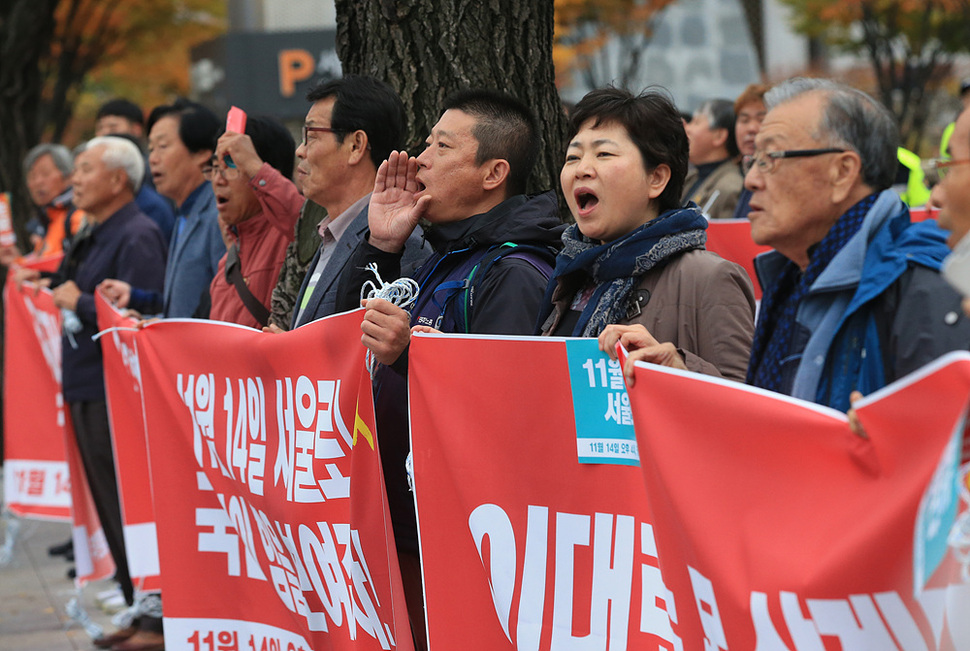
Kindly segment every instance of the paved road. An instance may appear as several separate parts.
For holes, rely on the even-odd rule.
[[[90,637],[83,627],[72,621],[65,611],[66,606],[77,593],[72,581],[66,578],[66,571],[71,564],[60,557],[52,558],[47,553],[48,547],[66,541],[70,536],[70,526],[65,523],[21,520],[19,533],[9,563],[0,566],[0,651],[66,651],[94,649]],[[82,591],[80,602],[95,623],[107,631],[114,631],[109,615],[102,611],[97,604],[97,594],[112,588],[111,582],[104,581],[87,585]],[[7,523],[0,519],[0,550],[8,539]],[[0,503],[2,503],[2,488],[0,488]]]

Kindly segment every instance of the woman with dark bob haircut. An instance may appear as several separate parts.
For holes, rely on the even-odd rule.
[[[570,136],[560,179],[563,193],[576,222],[563,233],[563,245],[546,296],[548,305],[540,320],[543,335],[599,337],[600,348],[614,359],[617,340],[633,353],[630,358],[744,381],[754,326],[754,298],[751,282],[742,267],[705,250],[707,221],[694,203],[681,207],[679,201],[687,171],[689,143],[678,111],[666,94],[650,90],[636,96],[618,88],[593,90],[576,105],[570,117]],[[632,360],[623,371],[632,381]]]

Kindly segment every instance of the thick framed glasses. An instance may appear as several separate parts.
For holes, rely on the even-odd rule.
[[[221,175],[222,178],[227,181],[232,181],[236,179],[240,176],[241,170],[237,167],[222,167],[224,166],[210,164],[202,169],[202,172],[205,179],[211,182],[215,181],[217,177]]]
[[[970,163],[970,159],[948,159],[939,158],[923,161],[921,166],[928,183],[935,183],[941,181],[946,177],[951,167],[958,165]]]
[[[308,142],[308,134],[311,132],[338,133],[344,133],[346,130],[334,129],[330,127],[316,127],[303,125],[302,138],[302,142],[305,147]]]
[[[755,166],[760,173],[767,175],[773,173],[779,160],[789,158],[811,157],[833,153],[843,153],[848,150],[841,148],[818,148],[816,149],[769,151],[762,151],[742,158],[742,170],[745,175]]]

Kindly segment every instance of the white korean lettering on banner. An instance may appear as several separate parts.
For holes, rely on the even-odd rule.
[[[352,447],[351,433],[340,412],[339,401],[341,380],[313,380],[301,375],[295,382],[290,377],[276,380],[277,398],[277,419],[280,436],[280,441],[274,466],[274,482],[281,480],[286,488],[286,500],[299,503],[313,503],[349,497],[350,478],[342,473],[336,461],[346,457]],[[326,476],[317,477],[318,468],[314,464],[315,460],[330,461],[324,464]]]
[[[216,387],[213,374],[185,375],[178,373],[176,382],[178,394],[189,409],[192,417],[193,435],[193,447],[197,463],[201,469],[209,468],[219,468],[224,476],[229,477],[229,473],[219,457],[216,448],[214,419]],[[204,471],[200,470],[197,476],[200,489],[211,489],[211,485],[205,476]],[[209,460],[207,465],[204,456],[204,451],[208,451]]]
[[[520,585],[516,585],[517,554],[516,537],[511,521],[504,509],[494,504],[482,504],[471,513],[468,525],[483,564],[489,570],[489,581],[496,613],[507,637],[511,643],[511,609],[517,588],[519,606],[515,645],[519,648],[538,648],[546,599],[544,588],[550,556],[553,560],[552,647],[575,647],[594,640],[609,640],[619,648],[626,648],[631,611],[637,530],[641,537],[641,602],[639,630],[663,640],[677,650],[682,650],[682,642],[672,631],[677,619],[673,596],[660,579],[652,528],[644,523],[638,528],[632,516],[597,513],[593,516],[567,513],[555,513],[555,537],[551,541],[548,507],[530,505],[525,538],[525,555]],[[585,584],[591,589],[588,634],[576,636],[573,629],[583,629],[583,624],[574,627],[576,587],[585,583],[575,581],[576,547],[588,547],[592,544],[592,580]]]
[[[223,400],[223,408],[226,414],[226,452],[227,466],[231,477],[235,478],[232,469],[239,468],[239,481],[247,485],[254,495],[264,495],[264,489],[266,450],[266,397],[262,378],[238,378],[236,382],[237,390],[234,395],[232,378],[225,378],[226,390]]]
[[[582,366],[588,373],[589,384],[590,388],[602,387],[610,389],[607,395],[608,401],[603,415],[604,420],[612,421],[618,424],[632,426],[633,422],[629,399],[623,379],[621,366],[618,361],[601,358],[596,360],[588,359]]]
[[[291,525],[273,521],[263,512],[236,496],[228,498],[217,493],[222,509],[196,509],[196,526],[207,529],[198,533],[199,552],[212,552],[225,555],[228,576],[242,576],[242,558],[246,559],[246,573],[249,578],[271,582],[279,599],[288,610],[305,618],[311,631],[329,631],[329,622],[338,627],[346,627],[349,637],[356,640],[361,633],[376,639],[384,650],[395,646],[390,627],[381,621],[377,608],[381,604],[360,543],[359,533],[345,523],[316,522],[316,530],[300,524],[295,538]],[[314,611],[306,596],[313,595],[322,603],[323,611]]]

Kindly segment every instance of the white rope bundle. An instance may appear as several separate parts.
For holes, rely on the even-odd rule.
[[[90,616],[80,603],[79,596],[83,588],[78,587],[77,593],[65,607],[66,614],[70,617],[71,620],[81,625],[87,633],[93,639],[101,638],[104,634],[103,628],[92,620]]]
[[[375,276],[376,282],[368,280],[363,285],[361,291],[361,300],[377,298],[386,300],[406,310],[417,300],[420,288],[417,282],[410,278],[401,278],[389,283],[384,282],[378,271],[377,263],[369,263],[365,268]],[[377,363],[369,349],[366,354],[366,367],[372,378],[376,372]]]

